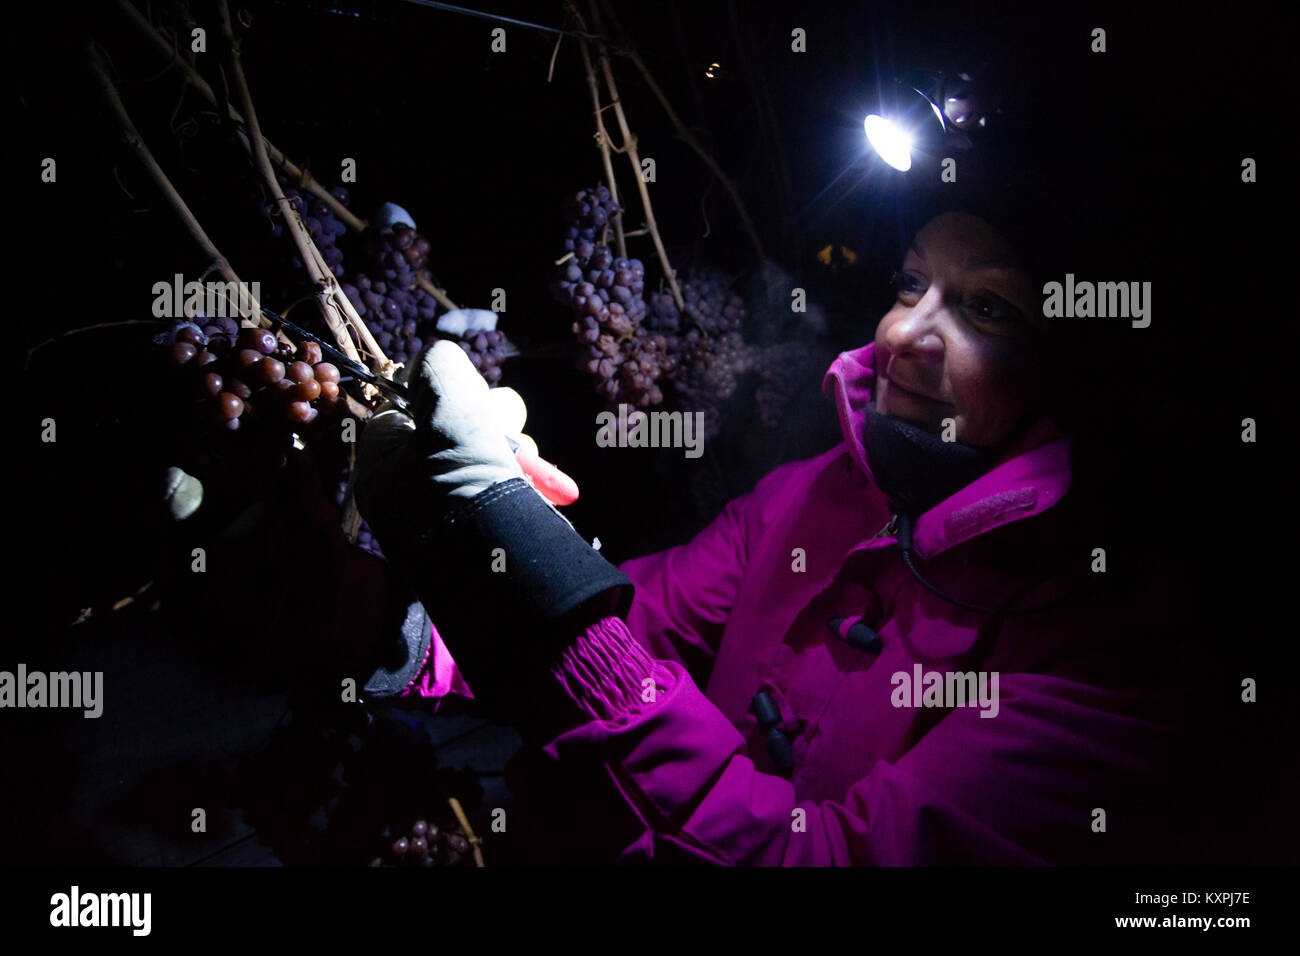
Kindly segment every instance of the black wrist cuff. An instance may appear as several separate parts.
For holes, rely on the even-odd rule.
[[[363,688],[367,699],[382,699],[395,698],[415,680],[428,653],[432,637],[432,626],[429,617],[422,604],[411,595],[396,594],[385,610],[383,633],[389,637],[374,654],[375,668]]]
[[[526,690],[518,681],[535,681],[577,635],[572,631],[608,614],[626,615],[634,594],[630,579],[596,552],[524,479],[512,479],[490,487],[421,536],[414,570],[416,585],[425,606],[476,696],[487,699],[505,692],[516,705]],[[580,620],[589,608],[591,621]]]

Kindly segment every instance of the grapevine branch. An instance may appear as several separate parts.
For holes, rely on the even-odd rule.
[[[602,114],[604,109],[601,104],[598,82],[586,42],[578,41],[584,66],[587,81],[593,104],[596,128],[596,140],[600,149],[611,199],[614,203],[618,202],[617,186],[611,158],[609,136],[605,128]],[[622,224],[622,217],[618,216],[615,221],[616,237],[620,257],[627,258],[626,244]],[[581,21],[575,9],[569,4],[570,13]]]
[[[461,805],[455,797],[449,797],[448,802],[471,846],[476,866],[484,868],[485,864],[481,849],[482,839],[475,834]]]
[[[684,301],[674,272],[670,264],[658,229],[646,184],[641,172],[640,160],[636,146],[636,138],[630,131],[612,71],[608,55],[603,41],[596,41],[598,57],[612,105],[615,112],[623,139],[623,147],[633,167],[634,178],[641,196],[647,226],[678,309],[684,309]],[[589,6],[597,33],[602,31],[599,12],[596,7],[595,0],[589,0]]]
[[[156,187],[191,237],[226,281],[235,284],[240,291],[242,302],[251,306],[249,314],[240,317],[256,322],[261,327],[270,327],[270,322],[261,314],[261,306],[249,287],[244,284],[204,230],[165,172],[157,162],[127,112],[115,87],[93,45],[87,45],[89,69],[111,115],[119,127],[123,142],[131,149]]]
[[[167,324],[171,321],[167,319],[137,319],[93,324],[88,326],[74,328],[47,339],[33,346],[27,350],[23,368],[25,371],[28,366],[32,355],[38,350],[72,336],[95,330],[133,325],[148,325],[155,326]]]
[[[256,163],[274,199],[283,211],[286,225],[300,257],[319,289],[317,301],[324,320],[347,357],[359,362],[361,358],[348,330],[350,324],[365,349],[374,357],[372,365],[378,373],[391,378],[395,366],[384,354],[371,333],[342,293],[338,283],[313,242],[299,214],[281,190],[270,162],[239,56],[238,41],[234,35],[227,0],[220,0],[218,7],[232,80],[247,120],[247,127]]]
[[[128,0],[114,0],[117,7],[137,29],[169,62],[163,72],[175,65],[182,70],[188,83],[219,110],[222,105],[211,87],[187,60],[179,54],[174,41],[170,42],[142,16]],[[335,215],[349,227],[359,232],[367,228],[368,223],[355,215],[306,171],[294,163],[270,142],[263,140],[270,160],[278,166],[297,184],[327,204]],[[232,104],[226,104],[227,113],[231,119],[242,127],[247,127],[244,118]],[[241,127],[240,138],[251,155],[252,147],[247,135]]]
[[[433,297],[446,308],[450,310],[455,310],[459,308],[447,295],[445,291],[435,286],[426,271],[421,271],[417,279],[417,285]]]
[[[722,170],[714,159],[694,135],[681,120],[635,47],[625,41],[625,47],[616,51],[630,59],[660,103],[676,130],[677,136],[695,151],[728,192],[736,208],[747,236],[751,242],[760,261],[766,258],[754,224],[735,184]],[[622,26],[608,0],[603,0],[603,4],[616,32],[623,34]]]

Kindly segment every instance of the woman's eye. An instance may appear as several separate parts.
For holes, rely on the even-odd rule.
[[[922,280],[917,276],[904,272],[894,272],[891,278],[891,286],[899,297],[913,296],[923,292]]]
[[[1019,320],[1019,311],[996,296],[980,295],[972,299],[969,308],[973,315],[980,320],[993,323],[1013,322]]]

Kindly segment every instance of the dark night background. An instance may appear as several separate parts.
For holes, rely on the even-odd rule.
[[[1274,861],[1287,833],[1273,804],[1294,774],[1290,570],[1278,448],[1288,425],[1280,391],[1296,346],[1284,249],[1282,33],[1262,15],[1209,21],[1096,3],[1027,14],[982,4],[707,2],[614,3],[619,17],[677,110],[740,188],[769,257],[827,316],[822,333],[750,297],[751,341],[801,341],[824,359],[867,342],[891,297],[884,283],[907,238],[897,220],[908,177],[864,166],[862,119],[881,81],[908,67],[950,64],[975,50],[994,50],[1014,74],[997,174],[1041,178],[1057,162],[1065,223],[1088,213],[1099,277],[1154,282],[1152,328],[1098,331],[1087,382],[1104,408],[1087,440],[1119,561],[1171,563],[1184,587],[1187,649],[1227,679],[1221,692],[1230,700],[1244,674],[1258,677],[1262,702],[1205,747],[1206,786],[1241,797],[1218,823],[1221,855],[1240,863]],[[821,361],[777,430],[755,426],[751,382],[737,390],[724,431],[698,462],[673,451],[596,449],[592,437],[599,400],[572,364],[567,312],[546,291],[563,240],[562,200],[603,177],[577,46],[565,38],[547,83],[555,36],[507,24],[507,53],[489,52],[490,21],[392,0],[249,2],[242,58],[265,133],[286,154],[333,186],[343,156],[357,159],[354,209],[399,202],[432,241],[431,270],[459,304],[484,308],[499,285],[510,297],[501,326],[520,349],[502,379],[525,396],[541,453],[574,475],[584,491],[569,517],[615,561],[684,541],[776,464],[818,453],[840,439],[832,408],[820,396]],[[11,862],[265,863],[229,848],[254,846],[236,813],[220,810],[198,848],[184,824],[158,824],[175,807],[204,805],[192,790],[227,778],[286,708],[254,647],[185,636],[139,607],[112,613],[111,604],[155,578],[164,546],[156,474],[167,445],[150,414],[159,397],[132,371],[152,329],[142,326],[93,331],[40,348],[10,384],[21,427],[7,448],[19,489],[11,492],[13,617],[0,667],[104,669],[109,697],[131,701],[100,721],[6,713],[2,739],[18,748],[4,787]],[[254,221],[195,98],[104,4],[51,3],[24,8],[8,42],[11,353],[19,366],[27,349],[70,328],[148,317],[153,281],[203,271],[200,259],[106,122],[79,65],[83,30],[105,46],[128,108],[164,167],[245,279],[258,277],[240,251]],[[615,61],[631,127],[658,170],[650,195],[675,268],[716,264],[752,295],[758,264],[723,188],[675,132],[629,64]],[[439,763],[477,768],[492,807],[510,738],[460,715],[455,725],[409,716],[440,744]],[[564,23],[561,3],[486,1],[476,6],[551,27]],[[259,580],[230,593],[249,607],[282,584]],[[216,18],[205,4],[193,5],[216,59]],[[35,440],[47,414],[60,422],[57,449]],[[1111,52],[1088,54],[1087,33],[1105,25]],[[817,261],[825,246],[854,250],[857,263]],[[38,182],[42,157],[58,158],[58,184]],[[1258,159],[1260,183],[1240,183],[1242,157]],[[790,53],[790,29],[807,29],[808,53]],[[1259,443],[1239,441],[1241,418],[1258,421]],[[653,248],[633,247],[657,282]],[[625,167],[618,172],[625,201],[634,191]],[[97,609],[91,620],[69,627],[84,607]]]

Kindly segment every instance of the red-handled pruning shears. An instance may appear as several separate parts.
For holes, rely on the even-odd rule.
[[[340,369],[340,382],[351,379],[372,385],[384,394],[400,411],[409,412],[411,407],[409,393],[405,387],[383,377],[350,358],[334,346],[263,306],[262,313],[294,338],[315,343],[320,347],[323,356]],[[561,506],[573,503],[579,496],[578,486],[572,478],[507,435],[506,439],[521,469],[529,481],[540,494],[554,505]]]

